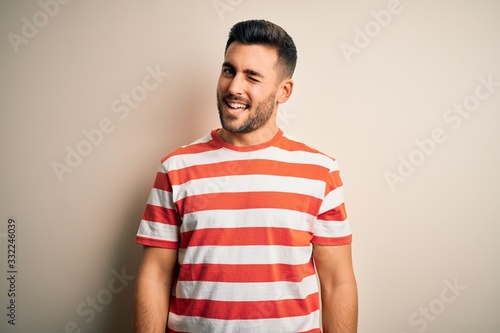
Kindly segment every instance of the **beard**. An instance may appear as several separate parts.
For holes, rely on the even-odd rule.
[[[245,104],[249,105],[249,109],[244,112],[249,112],[245,121],[240,124],[237,123],[239,117],[229,114],[223,114],[222,110],[227,98],[236,100],[237,98],[233,95],[229,94],[222,98],[217,90],[217,106],[222,127],[229,132],[237,134],[244,134],[252,132],[260,128],[268,122],[272,115],[274,110],[275,93],[271,93],[266,99],[256,104],[255,108],[250,114],[250,103],[245,100]]]

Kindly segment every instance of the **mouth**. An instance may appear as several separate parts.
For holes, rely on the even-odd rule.
[[[237,101],[226,98],[224,101],[228,109],[231,113],[238,114],[243,112],[249,109],[249,105],[241,101]]]

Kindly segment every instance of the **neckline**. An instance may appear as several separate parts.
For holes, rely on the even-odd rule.
[[[247,146],[237,146],[227,143],[220,138],[217,134],[218,129],[211,130],[211,136],[217,146],[234,151],[243,152],[255,151],[273,146],[277,141],[281,139],[283,135],[283,131],[279,128],[275,136],[266,142],[260,144]]]

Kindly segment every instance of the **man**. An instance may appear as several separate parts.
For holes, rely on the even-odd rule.
[[[272,23],[261,20],[239,22],[231,30],[217,87],[217,104],[222,127],[189,145],[182,147],[162,159],[135,241],[145,247],[138,274],[134,325],[136,333],[169,332],[318,332],[333,333],[352,333],[357,331],[357,289],[351,261],[351,233],[344,209],[343,188],[335,160],[293,139],[281,131],[276,124],[278,105],[287,101],[293,90],[292,76],[297,58],[294,42],[284,30]]]

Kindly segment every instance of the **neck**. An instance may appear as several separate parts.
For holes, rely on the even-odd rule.
[[[270,140],[278,133],[279,129],[276,125],[272,127],[264,127],[252,132],[248,133],[233,133],[221,128],[217,133],[220,139],[229,144],[235,146],[251,146],[255,145],[262,144]]]

